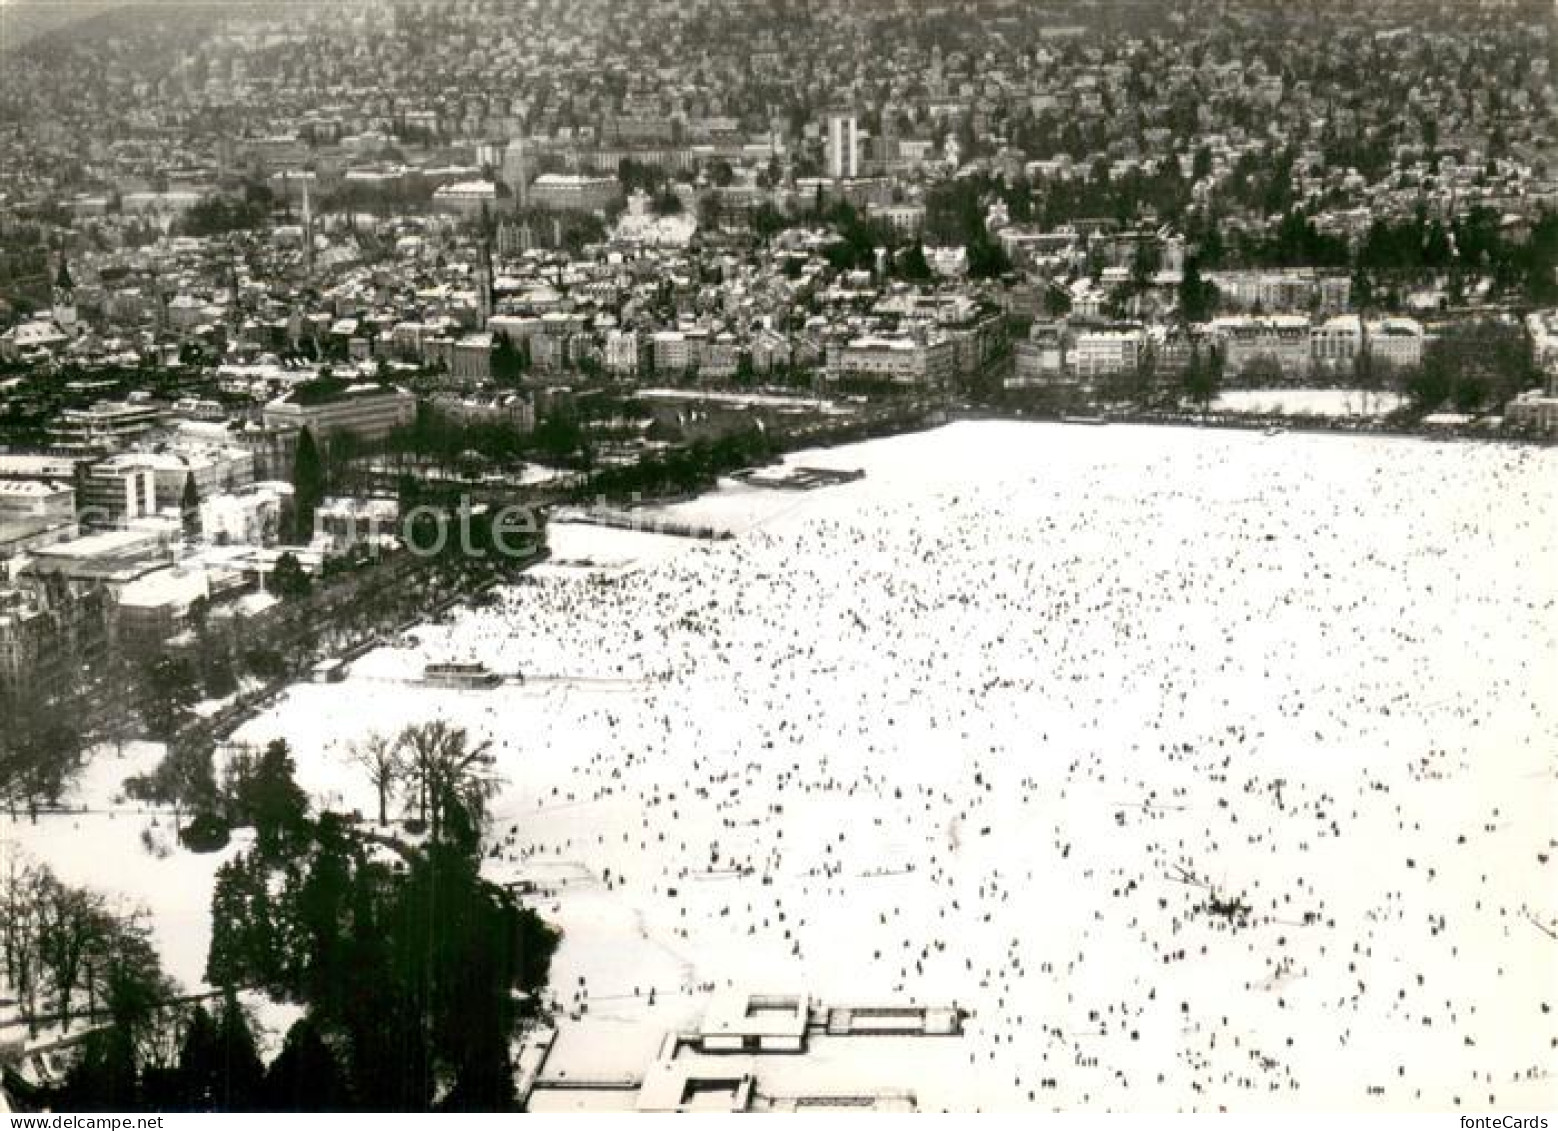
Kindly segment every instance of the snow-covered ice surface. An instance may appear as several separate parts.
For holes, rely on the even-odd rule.
[[[645,530],[622,530],[583,523],[553,522],[546,528],[550,558],[532,569],[532,576],[547,578],[565,576],[578,572],[624,572],[675,554],[685,547],[681,538]]]
[[[541,570],[489,607],[416,629],[417,645],[364,656],[341,685],[297,685],[241,736],[293,742],[303,784],[325,800],[374,812],[372,792],[343,751],[360,734],[442,714],[492,741],[508,785],[497,801],[495,878],[531,878],[555,891],[540,906],[568,931],[553,974],[558,1003],[582,1016],[564,1027],[546,1073],[595,1078],[642,1068],[660,1033],[698,1017],[703,985],[806,991],[825,1001],[955,1003],[973,1012],[964,1039],[890,1045],[922,1107],[1303,1108],[1548,1108],[1558,1102],[1551,1071],[1558,1040],[1558,847],[1558,450],[1369,437],[1244,434],[1190,429],[966,424],[791,458],[807,465],[865,469],[865,480],[783,499],[771,518],[722,543],[569,526],[624,570]],[[453,656],[527,674],[526,682],[472,693],[416,687],[422,663]],[[106,851],[82,880],[133,888],[150,858],[132,848]],[[1244,926],[1207,910],[1213,895],[1249,906]],[[884,1073],[839,1059],[839,1085]],[[203,913],[209,891],[194,875],[177,881]]]
[[[955,1001],[975,1012],[961,1071],[916,1079],[922,1104],[1163,1106],[1550,1105],[1558,944],[1537,926],[1552,924],[1554,811],[1558,452],[1373,438],[1244,436],[1188,430],[981,424],[813,454],[805,463],[866,468],[865,481],[807,494],[734,542],[709,543],[591,529],[590,539],[655,540],[652,557],[633,573],[550,576],[506,592],[503,605],[419,631],[421,648],[366,657],[345,686],[302,686],[251,731],[290,736],[302,749],[305,784],[372,809],[361,779],[337,754],[355,733],[442,713],[493,739],[511,784],[497,805],[510,875],[544,863],[579,870],[554,906],[570,931],[557,970],[563,1004],[588,994],[587,1025],[674,1026],[687,1008],[675,991],[706,983],[806,989],[825,998]],[[449,654],[528,673],[525,685],[478,693],[419,690],[398,681]],[[571,1062],[566,1032],[556,1055],[579,1074],[616,1067],[622,1043],[591,1039]],[[1202,909],[1210,892],[1249,904],[1251,925],[1237,928]],[[645,937],[602,923],[605,892],[633,914]],[[633,1006],[652,986],[659,992],[653,1017]]]
[[[1402,406],[1405,399],[1396,393],[1343,389],[1259,389],[1255,390],[1228,390],[1221,393],[1211,406],[1216,412],[1295,416],[1340,417],[1382,417]]]

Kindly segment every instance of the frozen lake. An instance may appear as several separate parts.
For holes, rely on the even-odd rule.
[[[569,930],[553,979],[561,1001],[590,1009],[556,1054],[580,1075],[641,1068],[659,1033],[697,1013],[699,985],[804,990],[833,1001],[955,1002],[974,1013],[952,1064],[914,1064],[921,1107],[1306,1108],[1548,1108],[1557,1103],[1558,971],[1558,451],[1383,438],[977,423],[796,457],[797,463],[865,469],[865,480],[808,494],[720,495],[676,512],[732,520],[740,536],[719,544],[566,526],[554,533],[562,565],[502,594],[502,604],[418,630],[419,646],[371,653],[342,685],[299,685],[242,736],[291,740],[304,784],[323,800],[373,812],[371,791],[342,749],[364,732],[443,715],[492,740],[508,784],[498,802],[496,874],[558,885],[546,909]],[[430,690],[408,683],[428,660],[476,658],[529,679],[485,693]],[[91,878],[135,892],[168,865],[141,854]]]

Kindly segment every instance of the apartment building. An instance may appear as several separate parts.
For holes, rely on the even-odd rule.
[[[1071,357],[1078,378],[1087,381],[1110,376],[1133,373],[1137,370],[1145,337],[1144,332],[1139,328],[1087,330],[1077,335]]]
[[[918,387],[940,387],[950,382],[956,373],[958,349],[953,341],[945,338],[922,342],[906,337],[864,337],[830,345],[827,351],[826,374],[829,380],[851,379],[879,381]]]

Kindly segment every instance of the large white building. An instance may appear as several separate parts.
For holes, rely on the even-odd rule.
[[[496,185],[491,181],[475,180],[451,183],[441,186],[433,193],[432,204],[434,210],[468,219],[479,216],[484,208],[491,214],[497,211],[499,200]]]
[[[572,174],[544,174],[533,181],[528,192],[531,205],[558,210],[592,212],[603,211],[621,197],[621,184],[616,177],[596,177]]]
[[[156,471],[133,457],[118,456],[93,466],[83,478],[79,495],[80,517],[86,525],[102,528],[121,525],[138,518],[157,513]]]
[[[903,204],[869,205],[867,211],[870,216],[888,223],[898,232],[903,235],[916,235],[923,228],[926,212],[924,204],[904,203]]]
[[[635,330],[612,330],[606,335],[604,364],[607,372],[622,376],[633,376],[638,373],[640,365],[640,338]]]
[[[1355,314],[1332,318],[1311,328],[1310,341],[1313,371],[1318,375],[1333,375],[1351,371],[1364,349],[1375,363],[1389,369],[1414,369],[1422,363],[1425,337],[1421,324],[1409,318],[1387,318],[1365,323]]]
[[[255,460],[253,452],[241,447],[224,447],[193,445],[177,449],[152,452],[137,451],[117,457],[108,463],[123,468],[133,467],[150,471],[154,475],[155,509],[180,507],[188,480],[193,476],[197,494],[201,499],[249,486],[254,480]]]
[[[1312,368],[1311,324],[1307,316],[1277,315],[1264,317],[1239,317],[1219,319],[1212,324],[1213,331],[1224,343],[1226,371],[1231,375],[1240,375],[1253,366],[1263,364],[1274,365],[1284,379],[1299,379],[1308,375]]]
[[[110,450],[124,447],[162,425],[167,415],[165,407],[148,400],[131,400],[124,402],[98,402],[84,409],[68,408],[62,410],[50,428],[55,444],[61,448],[79,450],[85,449]]]
[[[1225,271],[1209,273],[1207,278],[1217,286],[1220,300],[1227,308],[1268,313],[1294,312],[1316,310],[1322,314],[1343,312],[1349,308],[1351,299],[1351,278],[1344,274],[1322,274],[1309,268],[1274,271]]]
[[[396,429],[414,422],[416,411],[416,398],[402,390],[371,384],[349,386],[325,396],[300,393],[306,386],[266,405],[263,414],[265,426],[272,428],[310,429],[316,437],[349,431],[360,439],[369,441],[383,439]]]
[[[75,490],[68,481],[59,481],[20,479],[0,479],[0,526],[11,524],[39,524],[54,525],[72,523],[75,518]]]
[[[270,546],[275,544],[279,536],[282,502],[292,489],[288,484],[271,482],[254,485],[240,492],[219,494],[201,501],[199,516],[201,532],[206,541],[219,545],[241,545]]]
[[[858,156],[859,152],[859,134],[857,117],[853,113],[837,112],[828,115],[827,162],[828,175],[836,180],[857,178],[859,174]]]
[[[905,337],[865,337],[831,345],[827,350],[826,371],[829,379],[867,379],[923,387],[933,387],[946,384],[956,371],[956,344],[949,339],[921,342]]]
[[[1325,372],[1340,372],[1351,368],[1362,347],[1363,329],[1361,319],[1356,315],[1346,315],[1332,318],[1313,327],[1310,332],[1311,355],[1315,370]]]
[[[690,370],[694,358],[693,347],[687,335],[679,331],[667,331],[656,332],[653,336],[653,357],[654,369],[657,374],[674,376],[684,374]]]
[[[1133,373],[1137,370],[1145,337],[1141,328],[1092,330],[1078,334],[1070,356],[1078,378],[1088,380],[1109,376]]]

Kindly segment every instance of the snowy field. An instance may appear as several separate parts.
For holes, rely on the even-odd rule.
[[[1219,395],[1211,407],[1213,411],[1225,413],[1290,416],[1343,417],[1382,417],[1401,407],[1405,400],[1397,393],[1342,389],[1267,389],[1263,390],[1228,390]]]
[[[866,470],[859,483],[756,500],[725,490],[676,512],[739,525],[739,538],[714,543],[576,526],[556,530],[558,564],[503,592],[501,605],[416,629],[417,644],[364,656],[343,685],[298,685],[241,737],[292,741],[304,784],[323,801],[374,812],[372,792],[343,749],[362,734],[442,715],[492,740],[508,785],[496,804],[495,878],[530,878],[554,891],[541,906],[568,931],[553,977],[559,1003],[581,1016],[563,1029],[547,1073],[598,1078],[642,1069],[661,1032],[697,1018],[706,986],[804,990],[827,1001],[955,1003],[973,1012],[962,1042],[908,1041],[900,1058],[923,1107],[1542,1109],[1558,1103],[1551,1067],[1558,1038],[1558,847],[1558,451],[1371,437],[1239,434],[1191,429],[968,424],[794,458],[796,463]],[[217,858],[153,860],[127,837],[68,875],[153,902],[190,949]],[[415,686],[425,661],[476,658],[527,680],[478,693]],[[69,838],[21,832],[50,859]],[[841,1063],[839,1085],[882,1072]],[[1248,907],[1247,918],[1215,914],[1212,901]]]

